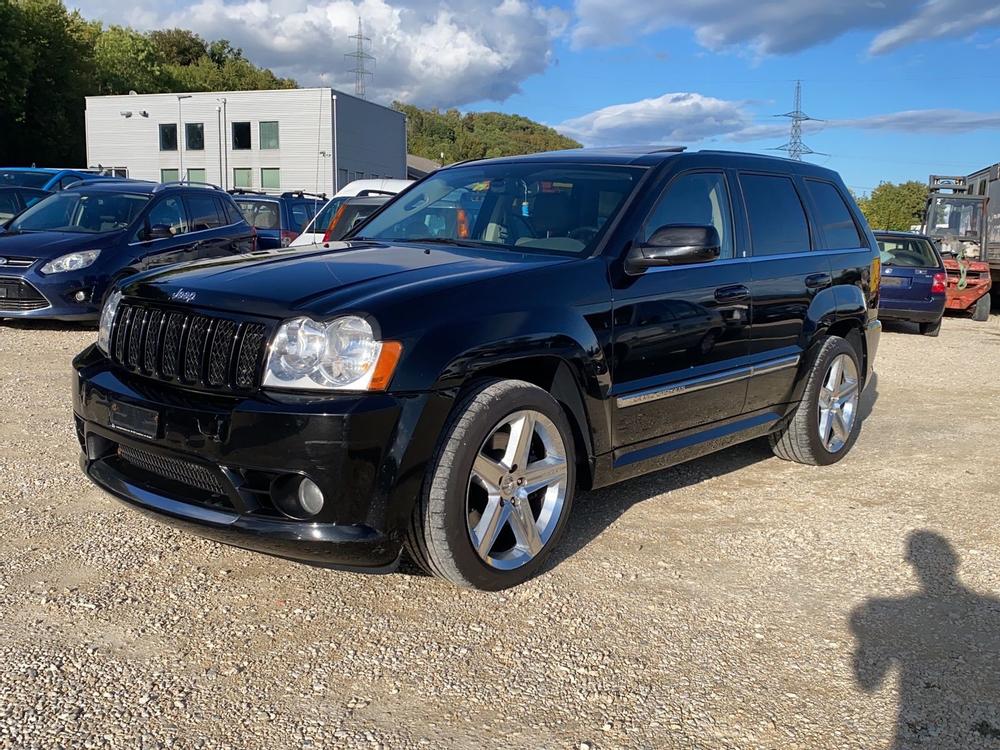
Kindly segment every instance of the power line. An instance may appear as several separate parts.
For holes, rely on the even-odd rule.
[[[802,110],[801,80],[797,80],[795,86],[794,107],[793,111],[775,116],[789,118],[791,123],[789,140],[781,146],[770,149],[787,152],[790,159],[802,161],[802,156],[811,154],[829,156],[820,152],[816,152],[802,142],[802,123],[808,121],[822,121],[805,114]]]
[[[366,68],[368,61],[374,65],[376,58],[367,52],[366,47],[371,47],[371,39],[363,35],[362,18],[358,18],[358,34],[348,37],[356,42],[356,51],[349,53],[345,53],[345,57],[354,59],[354,66],[349,72],[355,73],[355,95],[362,99],[366,98],[366,77],[371,77],[374,73]]]

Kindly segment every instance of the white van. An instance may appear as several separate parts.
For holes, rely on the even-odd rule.
[[[341,204],[348,198],[366,195],[395,195],[413,183],[413,180],[397,179],[363,179],[351,182],[335,194],[313,219],[291,243],[292,247],[315,244],[323,241],[324,235]]]

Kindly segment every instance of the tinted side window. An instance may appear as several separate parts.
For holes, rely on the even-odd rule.
[[[859,234],[851,214],[842,196],[833,184],[819,181],[807,180],[806,185],[816,209],[815,219],[820,228],[822,247],[826,249],[849,249],[861,247],[865,244]]]
[[[191,231],[200,231],[221,226],[225,223],[219,215],[217,200],[211,195],[186,195],[184,199],[187,206],[191,224]]]
[[[810,236],[805,212],[794,184],[791,179],[782,176],[745,174],[740,177],[749,221],[753,255],[760,256],[809,251],[810,247]]]
[[[646,221],[643,230],[643,241],[647,239],[661,227],[672,224],[690,224],[716,227],[721,241],[721,258],[733,258],[734,249],[731,211],[725,177],[720,173],[692,173],[681,176],[673,181]]]
[[[151,227],[160,226],[166,226],[174,236],[186,233],[188,229],[186,220],[181,202],[178,197],[167,197],[153,204],[145,220],[145,226]]]
[[[317,211],[318,205],[317,201],[310,201],[308,202],[298,202],[291,204],[290,208],[292,225],[291,229],[297,232],[301,232],[305,225],[310,221]]]
[[[239,210],[234,202],[222,198],[222,204],[229,224],[236,224],[245,220],[243,215]]]
[[[6,191],[0,194],[0,221],[5,221],[13,217],[21,210],[14,191]]]

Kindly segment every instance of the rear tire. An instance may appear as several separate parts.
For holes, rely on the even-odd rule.
[[[783,459],[811,465],[829,465],[842,459],[850,450],[858,436],[861,422],[859,410],[862,381],[857,352],[845,339],[831,335],[823,341],[809,375],[801,401],[783,427],[768,437],[775,456]]]
[[[973,309],[972,316],[972,320],[978,322],[984,322],[988,320],[991,308],[991,295],[988,293],[980,297]]]
[[[484,380],[461,399],[441,437],[412,516],[405,543],[407,554],[429,573],[460,586],[493,591],[516,586],[537,573],[561,538],[571,509],[575,487],[575,452],[571,428],[561,406],[549,393],[530,383],[514,380]]]
[[[933,322],[920,324],[920,334],[931,337],[938,337],[940,332],[942,323],[942,318],[937,319],[939,320]]]

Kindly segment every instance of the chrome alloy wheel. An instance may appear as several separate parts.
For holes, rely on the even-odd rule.
[[[568,468],[564,443],[558,429],[550,419],[538,411],[526,410],[507,415],[490,433],[476,455],[468,484],[466,506],[468,532],[474,548],[485,563],[496,570],[511,570],[526,564],[539,553],[551,537],[559,522],[565,502],[568,480]]]
[[[841,450],[849,439],[857,414],[860,395],[858,371],[854,361],[848,354],[840,354],[833,359],[827,370],[819,393],[818,428],[821,443],[828,452],[835,453]]]

